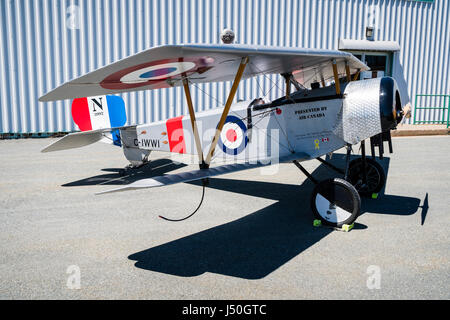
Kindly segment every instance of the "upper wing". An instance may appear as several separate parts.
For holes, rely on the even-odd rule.
[[[345,73],[345,62],[347,62],[352,72],[370,70],[367,66],[351,54],[346,52],[331,50],[239,45],[220,45],[189,44],[185,45],[167,45],[149,49],[106,66],[64,84],[41,97],[39,101],[49,101],[133,91],[165,88],[183,85],[180,78],[185,75],[192,82],[196,83],[228,81],[234,78],[242,57],[250,57],[249,62],[243,75],[243,79],[263,74],[277,74],[288,73],[296,71],[301,73],[302,82],[306,87],[311,83],[330,78],[333,74],[331,60],[335,59],[338,65],[338,69],[341,73]]]
[[[180,173],[160,176],[152,178],[138,180],[130,184],[118,188],[96,193],[100,194],[124,191],[147,188],[159,187],[178,183],[187,182],[198,180],[225,174],[245,170],[266,166],[274,164],[273,162],[259,161],[256,163],[245,163],[224,165],[207,169],[203,169]],[[310,157],[305,153],[295,153],[288,156],[280,158],[277,162],[287,162],[295,160],[304,160]]]

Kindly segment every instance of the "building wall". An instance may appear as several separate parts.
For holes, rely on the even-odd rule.
[[[70,115],[70,101],[40,103],[37,98],[62,83],[147,48],[164,44],[176,44],[193,42],[218,43],[220,31],[227,26],[236,32],[236,43],[333,49],[337,49],[339,39],[364,39],[365,26],[369,23],[375,25],[375,40],[394,40],[399,42],[401,50],[395,57],[393,74],[401,88],[404,102],[413,101],[416,93],[437,94],[450,94],[448,78],[449,72],[450,33],[448,32],[450,11],[449,1],[437,0],[429,2],[398,0],[194,0],[37,0],[1,0],[0,5],[0,91],[0,133],[56,132],[77,130]],[[129,124],[155,121],[186,113],[187,108],[181,88],[123,94],[126,104]],[[270,99],[280,96],[283,85],[278,76],[262,76],[241,83],[236,99],[248,99],[265,95]],[[198,111],[217,107],[224,103],[227,92],[231,85],[227,83],[204,84],[192,89],[194,103]],[[434,116],[425,113],[425,118]]]

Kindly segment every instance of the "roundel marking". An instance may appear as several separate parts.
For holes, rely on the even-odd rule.
[[[166,59],[148,62],[126,68],[119,71],[115,72],[103,79],[100,84],[104,89],[129,89],[152,85],[156,88],[164,88],[169,87],[169,84],[164,81],[181,74],[187,75],[187,76],[193,73],[203,71],[209,67],[214,61],[214,59],[210,57],[196,57],[194,58],[184,58]]]
[[[223,152],[230,155],[236,155],[242,152],[246,148],[248,141],[247,132],[246,134],[247,129],[246,126],[242,120],[235,116],[227,116],[226,121],[220,134],[218,143]]]
[[[186,72],[195,68],[196,64],[192,62],[171,62],[173,63],[168,63],[145,67],[129,73],[120,78],[120,82],[124,83],[131,84],[146,82],[152,80],[157,80],[166,79],[179,74]]]
[[[151,70],[140,75],[139,78],[148,79],[154,79],[157,77],[164,76],[176,71],[177,69],[176,67],[172,67],[170,68],[163,68],[152,70]]]
[[[231,142],[235,142],[237,138],[237,135],[236,130],[232,129],[229,129],[226,133],[226,139]]]

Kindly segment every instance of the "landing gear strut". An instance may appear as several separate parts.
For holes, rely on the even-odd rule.
[[[360,195],[366,197],[370,197],[374,194],[378,194],[384,186],[386,179],[385,173],[383,169],[379,163],[374,160],[370,158],[366,159],[366,163],[365,168],[363,162],[361,158],[350,161],[350,163],[348,180],[358,191]]]
[[[360,195],[366,197],[370,197],[374,194],[378,194],[384,186],[386,181],[386,176],[384,170],[380,164],[373,159],[366,157],[365,148],[365,142],[364,139],[361,143],[361,158],[356,159],[352,160],[349,164],[348,174],[345,179],[350,182],[358,191]]]
[[[150,162],[148,159],[148,155],[144,157],[141,164],[137,165],[130,164],[123,168],[118,171],[119,176],[121,177],[133,174],[135,171],[149,164]]]
[[[339,178],[329,179],[319,182],[313,177],[307,171],[297,160],[293,163],[316,185],[311,196],[311,206],[314,216],[324,224],[339,228],[345,224],[349,225],[353,223],[360,214],[361,201],[360,196],[371,196],[378,193],[384,186],[386,178],[383,168],[375,160],[367,158],[365,152],[365,142],[361,141],[361,158],[350,161],[351,149],[351,145],[347,145],[346,161],[345,170],[338,168],[332,164],[320,158],[318,160],[335,171],[343,175],[343,179]]]
[[[297,160],[293,163],[316,185],[311,196],[311,207],[315,218],[321,220],[323,224],[339,228],[346,224],[351,225],[360,214],[360,207],[361,201],[358,192],[354,186],[344,179],[338,178],[324,180],[319,182],[309,174],[306,170]],[[345,171],[338,168],[322,159],[318,158],[323,163],[335,170],[341,173],[346,177],[349,173],[349,160],[351,152],[351,146],[347,145],[346,167]]]

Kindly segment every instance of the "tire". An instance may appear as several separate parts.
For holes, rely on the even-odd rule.
[[[360,210],[361,202],[360,197],[356,189],[346,180],[338,178],[323,180],[315,186],[311,198],[311,207],[315,218],[321,220],[323,224],[335,227],[341,227],[345,224],[351,225],[360,214]]]
[[[367,197],[371,197],[375,193],[379,193],[385,185],[386,180],[386,176],[384,170],[380,164],[374,160],[366,157],[367,182],[367,186],[363,184],[363,167],[362,158],[357,158],[359,159],[352,160],[349,165],[348,181],[353,185],[361,196]]]

